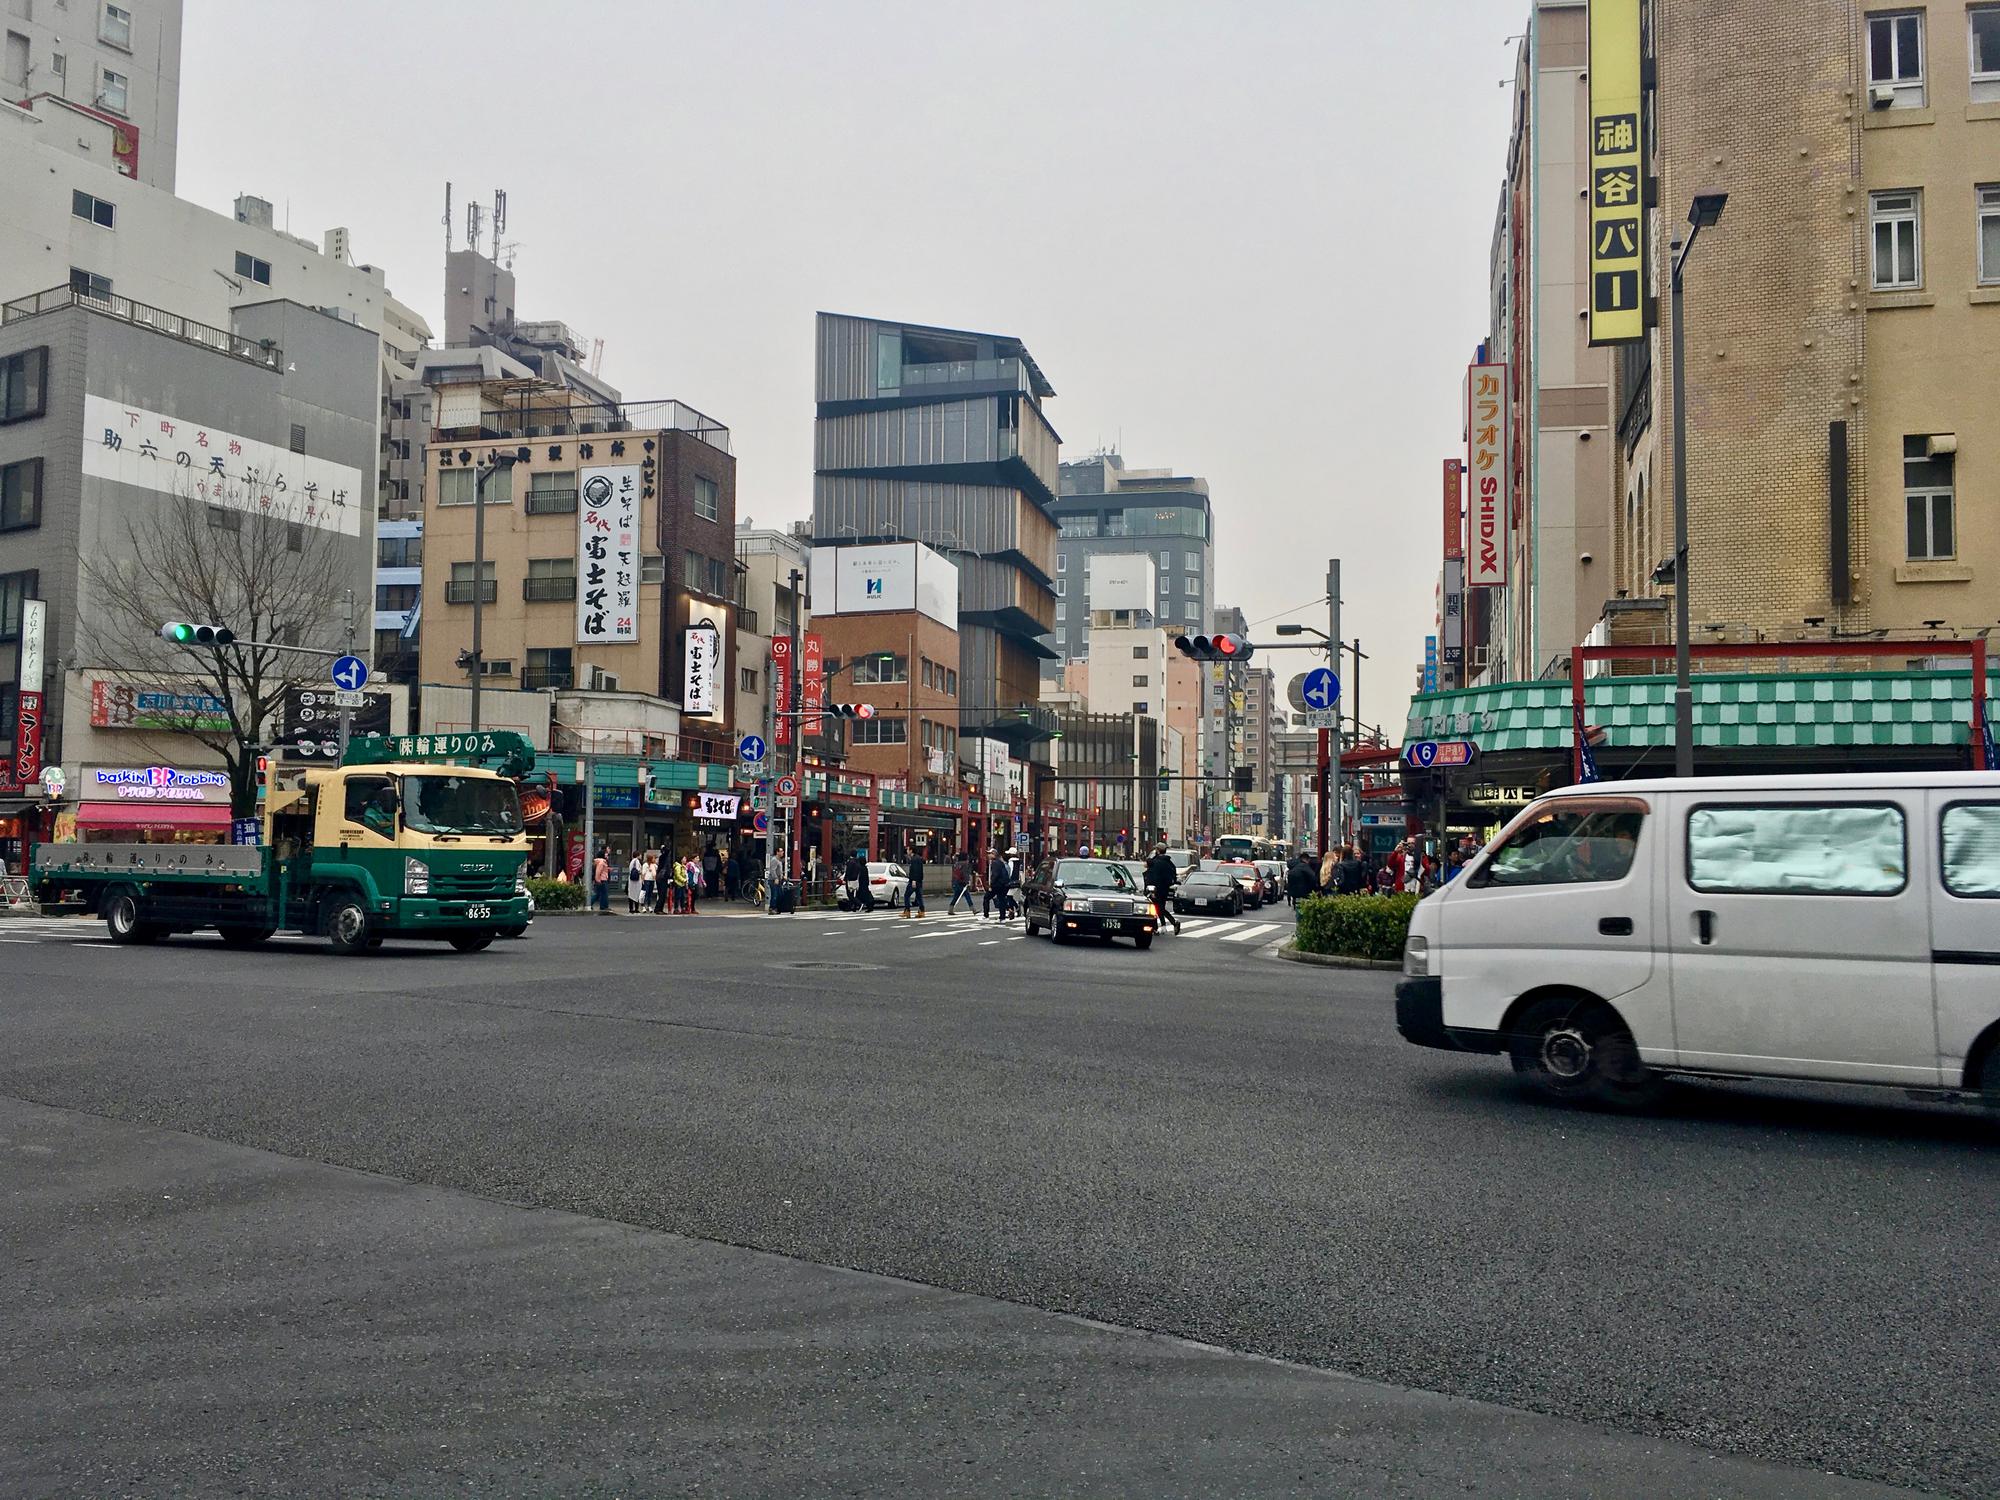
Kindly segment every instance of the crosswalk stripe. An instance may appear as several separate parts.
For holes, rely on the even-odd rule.
[[[1279,924],[1272,923],[1259,925],[1225,935],[1222,940],[1226,942],[1243,942],[1277,930]]]
[[[1198,926],[1193,923],[1187,923],[1181,936],[1191,940],[1214,935],[1219,929],[1218,924],[1210,924]]]

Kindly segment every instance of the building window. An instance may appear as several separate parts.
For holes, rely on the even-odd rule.
[[[1872,287],[1877,290],[1913,289],[1921,286],[1920,192],[1915,190],[1871,193],[1872,265]]]
[[[895,684],[909,682],[909,658],[885,653],[874,653],[857,657],[853,670],[853,681],[858,684]]]
[[[575,471],[551,471],[531,471],[525,505],[526,514],[570,514],[575,512],[577,501],[577,475]]]
[[[215,504],[210,504],[207,508],[207,520],[211,529],[234,533],[240,533],[243,521],[243,511]]]
[[[660,554],[650,554],[641,556],[640,581],[642,585],[648,584],[659,585],[664,583],[665,575],[665,557]]]
[[[33,458],[0,467],[0,532],[30,529],[40,526],[42,503],[43,459]]]
[[[1055,607],[1054,619],[1056,623],[1061,624],[1067,621],[1066,604],[1059,601]]]
[[[415,584],[377,584],[375,610],[382,612],[399,612],[406,613],[415,606],[420,595],[420,586]]]
[[[498,658],[490,658],[481,663],[481,675],[485,677],[508,677],[514,675],[514,665],[512,659]]]
[[[1201,570],[1200,554],[1193,552],[1185,552],[1183,556],[1184,569],[1188,572],[1198,574]]]
[[[378,565],[382,567],[421,567],[423,542],[421,537],[380,537],[378,541]]]
[[[2000,5],[1983,5],[1972,8],[1969,14],[1971,69],[1971,98],[1974,103],[2000,101]]]
[[[0,641],[10,641],[19,639],[24,600],[35,597],[38,585],[38,572],[33,570],[0,575]],[[7,727],[10,733],[13,727],[10,723]]]
[[[525,664],[520,684],[523,690],[567,689],[573,685],[573,649],[568,647],[558,648],[529,648],[525,654]]]
[[[81,268],[72,267],[70,271],[70,286],[73,292],[92,300],[109,301],[113,284],[110,278]]]
[[[475,575],[473,562],[452,562],[450,577],[446,587],[446,604],[463,604],[472,602]],[[481,603],[491,604],[497,600],[496,565],[494,561],[485,561],[479,569]]]
[[[1149,702],[1145,701],[1136,701],[1133,706],[1133,712],[1135,715],[1142,716],[1149,714],[1150,710]]]
[[[529,559],[523,586],[523,599],[530,602],[565,601],[575,599],[577,584],[575,557]]]
[[[706,573],[705,561],[699,554],[692,552],[684,552],[683,587],[688,591],[699,592],[704,588]]]
[[[1158,553],[1159,574],[1163,588],[1172,569],[1172,551],[1163,550]]]
[[[955,698],[957,696],[958,676],[956,670],[947,668],[945,672],[944,685],[944,691],[947,696]]]
[[[269,262],[238,250],[235,254],[235,270],[237,275],[251,281],[266,285],[270,285],[272,278],[272,270]]]
[[[718,599],[727,599],[731,596],[732,562],[718,559],[708,559],[708,591],[711,596]]]
[[[1921,11],[1870,15],[1868,19],[1869,81],[1871,88],[1884,87],[1894,90],[1894,107],[1919,108],[1926,103],[1922,43],[1923,19]]]
[[[1096,537],[1099,533],[1098,518],[1094,515],[1066,517],[1059,524],[1059,535],[1066,537]]]
[[[441,469],[438,475],[437,503],[440,507],[472,504],[476,494],[482,493],[478,483],[479,471],[471,468]],[[513,497],[513,467],[500,466],[491,472],[483,490],[484,503],[489,506],[511,504]]]
[[[1922,434],[1904,437],[1904,480],[1907,526],[1907,555],[1911,561],[1952,559],[1955,555],[1955,533],[1953,463],[1952,454],[1929,455],[1930,439]]]
[[[2000,184],[1989,184],[1978,187],[1979,278],[1982,284],[2000,284]]]
[[[1054,592],[1059,599],[1066,597],[1066,580],[1059,578],[1055,582]]]
[[[719,520],[719,487],[715,480],[696,474],[693,483],[693,509],[699,518],[710,521]]]
[[[1201,591],[1201,579],[1197,576],[1190,576],[1185,579],[1185,593],[1191,598],[1199,598]]]
[[[852,720],[849,726],[852,742],[856,744],[899,745],[907,743],[907,725],[904,716],[877,716],[873,718]]]
[[[125,114],[128,108],[128,80],[125,74],[103,67],[100,71],[100,85],[97,104],[114,113]]]
[[[286,522],[286,545],[288,552],[299,553],[304,550],[306,529],[304,522]]]
[[[115,228],[116,207],[113,203],[80,190],[72,190],[72,213],[74,217],[87,220],[103,227]]]
[[[755,668],[742,667],[739,675],[740,691],[750,695],[758,692],[758,680],[759,674]]]
[[[1067,570],[1067,554],[1061,554],[1059,553],[1057,557],[1057,568],[1056,570],[1058,575],[1066,574]]]
[[[291,452],[302,455],[306,453],[307,430],[303,424],[291,423],[289,437],[289,447]]]
[[[47,346],[39,346],[0,359],[0,423],[19,421],[43,416],[46,409]]]
[[[101,14],[99,34],[103,42],[127,51],[131,50],[132,12],[116,4],[106,3]]]
[[[1139,688],[1147,688],[1150,683],[1150,679],[1148,675],[1142,674],[1135,674],[1132,680],[1132,686]]]
[[[1150,653],[1150,648],[1146,646],[1134,646],[1132,650],[1133,659],[1138,660],[1149,659]]]

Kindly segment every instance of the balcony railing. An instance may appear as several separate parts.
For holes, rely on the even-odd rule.
[[[523,599],[532,602],[541,602],[575,600],[578,580],[572,576],[533,576],[523,579]]]
[[[536,440],[559,437],[612,438],[637,430],[660,429],[685,432],[726,454],[732,451],[730,432],[727,426],[680,401],[671,399],[615,404],[594,399],[586,392],[541,386],[496,394],[491,388],[482,393],[477,421],[482,436]],[[439,410],[438,432],[461,432],[473,422],[447,423]],[[440,381],[441,386],[480,383]]]
[[[1011,389],[1026,390],[1027,384],[1021,361],[1015,358],[1001,358],[902,365],[899,377],[904,390],[913,386],[1005,382]]]
[[[116,294],[100,296],[67,284],[0,304],[0,324],[7,324],[78,305],[111,317],[275,371],[284,369],[283,352],[274,342],[250,339]]]
[[[531,489],[526,496],[525,511],[528,515],[548,514],[572,514],[576,511],[578,494],[575,488],[559,489]]]
[[[567,690],[573,686],[573,674],[568,671],[544,669],[524,669],[521,679],[522,691]]]
[[[467,604],[473,601],[473,584],[471,580],[447,581],[445,588],[445,599],[447,604]],[[486,580],[481,589],[481,603],[492,604],[497,601],[497,580]]]

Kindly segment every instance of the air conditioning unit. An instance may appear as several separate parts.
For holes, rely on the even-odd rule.
[[[589,675],[589,688],[593,691],[619,691],[620,681],[618,675],[607,673],[602,668],[591,667]]]
[[[1892,84],[1877,84],[1870,88],[1869,97],[1871,106],[1876,109],[1888,109],[1894,104],[1897,90]]]
[[[633,430],[633,424],[628,420],[620,418],[610,421],[607,425],[607,430],[614,432],[625,432]]]
[[[1491,657],[1491,646],[1477,646],[1472,649],[1472,667],[1476,670],[1484,670],[1490,665]]]
[[[587,421],[577,425],[576,432],[583,434],[595,434],[604,430],[601,424],[593,421]]]

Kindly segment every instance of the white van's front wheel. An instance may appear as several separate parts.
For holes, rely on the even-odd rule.
[[[1543,1096],[1559,1102],[1596,1104],[1622,1108],[1642,1108],[1657,1102],[1664,1090],[1663,1080],[1641,1062],[1634,1038],[1615,1012],[1601,1002],[1580,995],[1550,997],[1534,1003],[1522,1014],[1510,1037],[1510,1056],[1513,1068]]]

